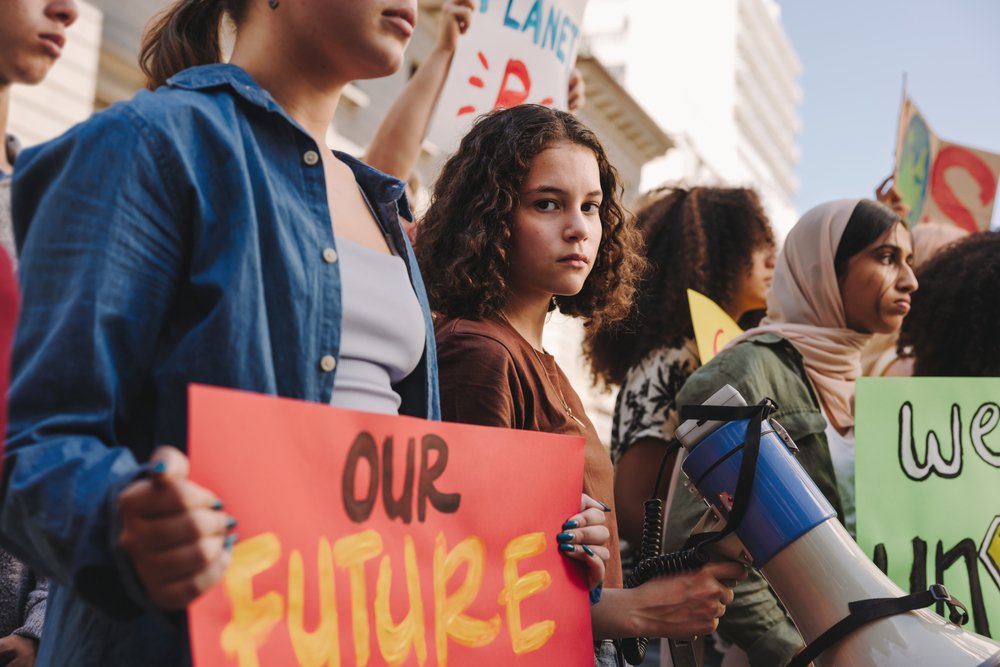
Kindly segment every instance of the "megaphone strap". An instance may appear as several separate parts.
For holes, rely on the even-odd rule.
[[[702,421],[731,421],[748,420],[739,473],[731,510],[726,518],[726,526],[720,531],[705,533],[691,537],[685,547],[702,549],[710,544],[720,541],[738,529],[748,509],[756,471],[761,435],[761,423],[778,407],[771,398],[765,398],[755,406],[682,405],[680,409],[680,420],[696,419]]]
[[[944,602],[949,607],[949,618],[951,622],[960,625],[967,624],[969,617],[965,605],[950,595],[942,584],[934,584],[924,591],[897,598],[875,598],[855,601],[848,604],[849,614],[824,632],[812,642],[789,663],[787,667],[805,667],[829,648],[850,634],[873,621],[927,607],[938,602]]]

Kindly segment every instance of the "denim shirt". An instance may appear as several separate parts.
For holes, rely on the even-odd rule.
[[[54,141],[21,153],[15,178],[13,211],[24,303],[15,343],[6,462],[7,484],[0,516],[1,543],[52,579],[48,619],[37,666],[177,666],[191,663],[184,614],[164,615],[153,610],[118,545],[117,499],[158,444],[171,444],[186,450],[187,386],[194,382],[325,403],[331,398],[340,341],[341,311],[340,279],[319,146],[246,72],[230,64],[191,68],[171,78],[167,85],[101,112]],[[426,348],[418,368],[397,386],[404,414],[439,420],[434,335],[425,290],[398,216],[410,217],[402,183],[340,153],[372,205],[387,241],[407,262],[412,285],[424,311]]]

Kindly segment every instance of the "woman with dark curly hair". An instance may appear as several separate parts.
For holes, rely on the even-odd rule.
[[[903,323],[898,346],[913,358],[913,376],[1000,376],[1000,301],[996,298],[1000,289],[1000,232],[983,232],[968,237],[954,244],[923,265],[917,273],[921,288],[913,297],[912,310]]]
[[[744,333],[690,377],[677,396],[677,405],[700,404],[725,384],[733,385],[751,405],[769,396],[779,405],[774,415],[798,446],[797,458],[850,531],[853,526],[854,481],[854,382],[861,374],[861,350],[874,333],[898,332],[918,284],[911,267],[913,256],[910,232],[898,214],[874,201],[852,199],[824,203],[805,213],[789,234],[777,262],[767,305],[767,316],[759,326]],[[761,577],[752,573],[736,590],[735,600],[718,628],[721,635],[745,650],[753,667],[785,665],[802,647],[801,637]],[[666,549],[681,548],[704,510],[704,504],[687,493],[675,493],[667,520]]]
[[[611,449],[616,465],[615,490],[620,531],[625,539],[638,544],[642,531],[643,503],[653,491],[665,450],[674,442],[673,433],[678,421],[675,397],[686,379],[701,365],[695,340],[686,289],[706,294],[736,321],[750,311],[763,309],[774,266],[775,243],[769,223],[755,192],[747,188],[701,188],[677,189],[656,195],[637,216],[646,239],[645,254],[652,268],[642,279],[632,308],[625,320],[589,329],[584,348],[596,378],[608,385],[620,385],[613,424]],[[660,497],[666,497],[668,484],[657,485]],[[663,467],[670,471],[671,459]]]
[[[416,246],[432,306],[439,319],[436,325],[443,417],[453,421],[585,436],[584,492],[608,505],[612,538],[597,554],[609,557],[602,598],[592,595],[594,637],[599,640],[630,636],[688,636],[712,631],[732,592],[717,580],[742,576],[740,565],[714,564],[692,574],[654,580],[635,589],[623,590],[613,509],[613,466],[579,400],[554,358],[542,349],[542,334],[548,313],[556,307],[597,327],[625,316],[644,263],[638,251],[639,234],[620,203],[621,184],[597,137],[570,114],[530,104],[491,114],[478,121],[442,170]],[[587,526],[567,526],[559,538],[563,552],[594,561],[596,549],[581,553],[577,545],[587,536]],[[595,647],[597,664],[614,664],[614,649],[606,642]]]

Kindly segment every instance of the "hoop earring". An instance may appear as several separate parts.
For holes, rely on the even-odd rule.
[[[280,0],[268,0],[268,4],[271,10],[273,11],[277,9],[280,3]]]

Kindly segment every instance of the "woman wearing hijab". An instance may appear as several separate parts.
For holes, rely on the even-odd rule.
[[[853,467],[855,381],[861,374],[861,351],[873,334],[897,332],[910,306],[910,294],[916,290],[910,234],[904,222],[890,209],[871,200],[843,200],[825,203],[807,212],[790,232],[776,266],[766,316],[759,326],[746,332],[691,376],[678,395],[678,405],[701,403],[725,384],[733,385],[751,405],[768,396],[779,405],[774,415],[800,448],[797,457],[850,530],[854,528]],[[752,666],[784,666],[802,647],[801,637],[761,577],[755,573],[735,589],[735,599],[718,626],[721,635],[745,650]],[[681,548],[705,507],[690,494],[676,493],[667,524],[667,549]]]

